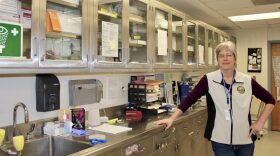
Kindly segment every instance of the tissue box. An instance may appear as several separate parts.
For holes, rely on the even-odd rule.
[[[63,126],[62,128],[61,123],[46,123],[44,127],[43,128],[44,134],[54,136],[62,135],[63,133]]]

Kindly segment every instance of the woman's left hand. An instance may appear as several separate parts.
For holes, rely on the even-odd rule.
[[[264,125],[260,122],[258,121],[254,123],[250,126],[250,130],[248,138],[249,137],[253,136],[251,135],[254,134],[255,134],[259,132],[259,130],[260,132],[263,126]]]

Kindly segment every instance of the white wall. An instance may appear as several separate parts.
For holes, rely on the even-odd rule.
[[[270,73],[268,72],[270,67],[268,61],[271,53],[268,48],[268,42],[271,41],[280,41],[280,29],[279,27],[275,28],[265,28],[247,29],[231,31],[231,32],[237,39],[237,69],[242,72],[252,76],[255,75],[258,83],[260,83],[263,87],[267,89],[270,88],[269,84],[271,77]],[[248,73],[247,71],[248,49],[249,48],[262,48],[262,66],[261,73]],[[253,101],[251,111],[252,115],[257,113],[260,101],[256,99],[253,99]]]
[[[275,41],[279,41],[280,39],[280,24],[278,27],[270,28],[268,30],[268,40],[273,41],[274,40]]]
[[[255,75],[257,79],[257,81],[265,88],[269,87],[268,86],[268,75],[267,71],[268,67],[267,63],[268,57],[267,46],[268,48],[267,41],[267,29],[263,28],[259,29],[241,30],[240,30],[236,32],[237,44],[237,66],[238,70],[244,73],[248,74],[252,76]],[[261,73],[249,73],[247,72],[248,52],[248,48],[262,48],[262,64]]]

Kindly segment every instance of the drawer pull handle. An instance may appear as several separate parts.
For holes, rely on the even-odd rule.
[[[141,144],[134,144],[130,146],[128,146],[125,150],[125,156],[129,156],[135,153],[141,153],[145,151],[145,147],[142,147]]]
[[[184,130],[187,130],[189,128],[187,127],[183,127]]]
[[[190,136],[194,134],[194,131],[191,132],[187,134]]]
[[[163,135],[162,139],[165,139],[170,137],[172,133],[174,133],[176,129],[174,128],[176,127],[172,127],[171,131],[167,132],[164,132],[164,137]]]
[[[138,153],[140,153],[144,151],[145,149],[146,148],[140,145],[142,144],[138,144]]]

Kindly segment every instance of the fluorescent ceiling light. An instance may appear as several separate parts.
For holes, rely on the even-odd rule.
[[[276,18],[280,18],[280,12],[269,12],[271,13],[267,13],[253,14],[247,15],[233,16],[227,17],[231,20],[236,22],[241,21],[247,21],[258,20],[271,19]]]

